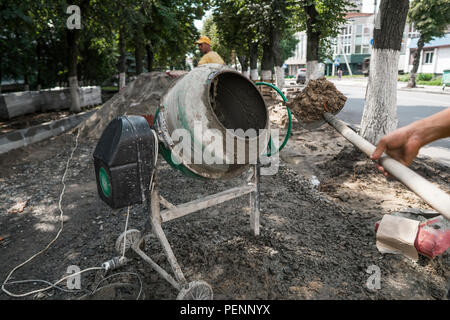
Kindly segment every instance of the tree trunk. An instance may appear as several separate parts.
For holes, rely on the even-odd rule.
[[[361,123],[361,135],[367,140],[373,144],[377,144],[380,138],[396,129],[397,125],[397,87],[398,65],[402,38],[407,14],[409,7],[409,0],[382,0],[380,6],[380,29],[374,29],[374,43],[371,56],[369,78],[367,89],[365,106]]]
[[[413,67],[410,73],[410,78],[409,78],[407,87],[411,88],[415,88],[416,86],[416,79],[418,68],[419,68],[420,58],[422,54],[423,48],[425,43],[423,34],[421,35],[418,41],[417,48],[417,49],[414,54],[414,58]],[[409,59],[409,57],[406,58]]]
[[[37,91],[40,91],[41,89],[42,82],[41,77],[41,56],[42,48],[41,41],[38,37],[36,48],[37,67],[37,80],[36,78]]]
[[[238,55],[238,59],[242,69],[242,73],[245,77],[249,77],[249,73],[248,69],[249,65],[248,64],[248,58],[246,56]]]
[[[257,67],[258,55],[258,44],[256,43],[249,43],[249,47],[250,67],[250,76],[251,80],[258,80],[258,71]]]
[[[70,90],[71,102],[70,111],[77,113],[81,111],[80,99],[79,92],[77,76],[77,65],[78,49],[79,29],[74,29],[72,30],[66,30],[67,41],[68,45],[68,55],[69,59],[68,64],[68,78]]]
[[[142,52],[143,46],[141,35],[141,33],[140,32],[136,32],[135,35],[135,57],[136,71],[136,75],[143,73],[143,64],[142,59],[143,61],[143,56]]]
[[[149,72],[153,71],[153,67],[154,53],[151,44],[146,44],[145,49],[146,49],[147,61],[147,66],[148,72]]]
[[[281,32],[279,28],[275,26],[272,30],[272,53],[274,61],[275,69],[275,83],[278,88],[281,89],[284,87],[284,70],[282,67],[283,63],[281,51]]]
[[[120,54],[118,63],[119,79],[119,90],[123,89],[126,85],[126,64],[125,47],[124,30],[120,28],[119,33],[119,54]]]
[[[318,17],[319,15],[317,11],[314,3],[304,7],[307,19],[306,18],[307,31],[306,29],[307,37],[306,74],[306,83],[310,80],[314,80],[318,78],[318,70],[319,50],[320,32],[315,29],[318,22]]]
[[[24,91],[28,91],[30,90],[29,83],[28,75],[26,72],[24,75]]]
[[[143,73],[143,72],[142,53],[141,48],[139,44],[137,44],[137,46],[135,49],[135,55],[136,71],[136,75],[139,75]]]
[[[274,63],[272,53],[272,47],[270,43],[265,43],[263,46],[263,54],[261,62],[261,80],[264,81],[272,81],[272,72],[274,65]]]

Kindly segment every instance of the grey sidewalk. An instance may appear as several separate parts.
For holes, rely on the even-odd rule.
[[[450,87],[446,87],[445,90],[442,90],[442,86],[434,86],[418,85],[417,88],[406,88],[408,82],[397,82],[397,90],[404,91],[417,92],[450,95]],[[353,78],[349,79],[344,77],[342,80],[332,79],[327,79],[336,84],[352,86],[358,86],[365,87],[367,86],[368,78]]]

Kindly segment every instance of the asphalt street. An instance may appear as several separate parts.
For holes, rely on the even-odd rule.
[[[446,94],[420,92],[416,92],[397,90],[397,96],[398,102],[397,107],[398,127],[402,127],[417,120],[425,118],[440,111],[450,107],[450,95]],[[364,107],[365,95],[366,90],[365,86],[357,86],[350,84],[346,84],[344,80],[342,83],[334,82],[338,88],[348,99],[343,109],[337,117],[345,121],[354,125],[359,125],[361,120]],[[450,150],[450,138],[434,141],[427,147],[438,147]]]

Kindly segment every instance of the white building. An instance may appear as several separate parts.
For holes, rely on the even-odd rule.
[[[295,49],[294,56],[288,59],[283,63],[287,65],[287,74],[292,76],[297,74],[299,68],[306,68],[306,51],[307,37],[306,32],[298,32],[293,36],[299,41]]]
[[[435,39],[425,44],[422,52],[420,58],[418,73],[423,73],[442,74],[444,70],[450,70],[450,33],[446,33],[443,37]],[[414,56],[417,46],[418,38],[414,38],[409,41],[406,51],[406,57],[410,59],[404,59],[404,67],[405,72],[410,72],[413,66]]]

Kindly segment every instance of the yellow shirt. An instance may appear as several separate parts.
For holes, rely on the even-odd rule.
[[[202,57],[198,64],[199,65],[201,65],[211,63],[221,64],[225,64],[225,63],[221,57],[220,56],[220,55],[213,51],[210,51]]]

